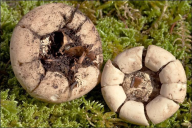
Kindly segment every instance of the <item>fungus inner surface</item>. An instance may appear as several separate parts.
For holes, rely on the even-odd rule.
[[[122,86],[126,94],[127,98],[126,100],[132,100],[140,102],[146,103],[146,104],[156,97],[156,96],[160,94],[160,86],[161,86],[159,78],[157,73],[155,73],[144,67],[139,71],[137,71],[133,73],[129,74],[125,74],[124,81],[122,84]]]
[[[93,63],[96,57],[95,53],[92,51],[90,51],[93,46],[94,45],[82,45],[81,41],[77,35],[76,37],[74,32],[66,28],[65,28],[55,32],[54,32],[46,36],[42,37],[41,41],[40,52],[39,57],[44,67],[45,71],[55,71],[60,72],[64,74],[68,80],[70,85],[73,85],[78,83],[75,81],[74,74],[78,72],[78,68],[84,67],[83,68],[87,67],[91,65],[96,65],[96,63]]]

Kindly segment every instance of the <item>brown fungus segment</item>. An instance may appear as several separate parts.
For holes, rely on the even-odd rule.
[[[99,69],[103,62],[101,43],[99,35],[93,23],[76,8],[60,3],[52,3],[40,6],[30,11],[20,20],[13,33],[11,41],[10,52],[11,60],[14,72],[17,78],[23,87],[30,95],[40,100],[52,103],[59,103],[72,100],[80,97],[86,94],[96,86],[100,79],[100,73]]]

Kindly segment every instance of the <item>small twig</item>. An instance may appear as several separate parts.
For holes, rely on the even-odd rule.
[[[178,22],[178,21],[174,23],[173,22],[171,29],[170,30],[170,34],[174,33],[173,32],[173,30],[175,26]],[[183,20],[186,18],[187,18],[188,15],[186,13],[185,16],[184,14],[180,20],[184,19]]]
[[[172,34],[174,28],[177,22],[173,23],[173,24],[170,30],[170,34]]]
[[[81,64],[85,58],[86,54],[84,51],[83,53],[80,58],[79,57],[78,63]]]
[[[79,83],[76,81],[70,86],[70,90],[74,90],[72,89]]]
[[[133,76],[132,79],[130,87],[132,88],[134,84],[135,80],[135,76]]]
[[[167,1],[165,1],[165,5],[164,6],[161,14],[159,18],[155,21],[154,22],[148,30],[142,32],[142,33],[147,34],[149,33],[151,29],[159,27],[158,26],[158,24],[160,20],[162,20],[163,17],[168,7],[168,5]]]
[[[45,62],[53,62],[57,61],[58,62],[62,60],[57,59],[46,59]]]
[[[100,19],[104,18],[103,17],[103,13],[102,10],[99,10]]]
[[[91,121],[91,117],[90,119],[86,113],[86,117],[89,123],[94,127],[96,127],[96,125],[94,125]]]

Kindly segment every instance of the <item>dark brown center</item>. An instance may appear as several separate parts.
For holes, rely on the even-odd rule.
[[[152,71],[148,70],[144,69],[146,70],[142,70],[126,75],[125,76],[124,81],[122,85],[123,88],[126,94],[127,98],[127,100],[132,100],[140,102],[147,103],[149,102],[158,95],[159,95],[160,89],[161,84],[160,83],[157,74],[153,73]]]

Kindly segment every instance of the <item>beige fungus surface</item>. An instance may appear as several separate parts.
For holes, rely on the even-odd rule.
[[[156,124],[160,123],[164,121],[173,115],[179,108],[179,103],[182,103],[184,101],[186,94],[186,77],[185,72],[182,65],[180,61],[175,59],[175,57],[169,52],[157,46],[149,45],[145,55],[143,52],[145,50],[143,46],[128,49],[121,53],[115,58],[112,63],[109,59],[104,67],[101,80],[101,86],[102,94],[107,104],[112,111],[119,113],[119,117],[130,123],[140,125],[149,126],[149,122]]]
[[[76,8],[60,3],[52,3],[40,6],[32,10],[25,15],[19,22],[15,28],[12,35],[10,46],[10,54],[12,67],[16,77],[25,90],[32,96],[38,99],[46,102],[55,103],[60,103],[72,100],[80,97],[86,94],[91,90],[99,83],[101,75],[100,70],[103,60],[101,41],[98,33],[94,25],[88,17],[83,14]],[[77,71],[74,75],[74,84],[70,84],[66,75],[62,72],[54,71],[50,70],[50,71],[45,70],[43,62],[39,59],[40,53],[42,56],[46,56],[49,49],[48,45],[50,45],[49,41],[52,40],[50,34],[59,31],[60,33],[63,28],[65,40],[71,31],[74,35],[70,34],[70,38],[68,43],[75,42],[72,38],[77,40],[81,43],[82,47],[91,45],[90,52],[95,53],[92,56],[94,64],[86,66],[79,64],[84,63],[78,61],[79,67]],[[50,61],[59,61],[55,60],[48,59],[48,63],[53,63]],[[42,49],[43,53],[38,52]],[[65,42],[64,38],[62,43],[67,43]],[[67,69],[64,70],[67,72]]]

